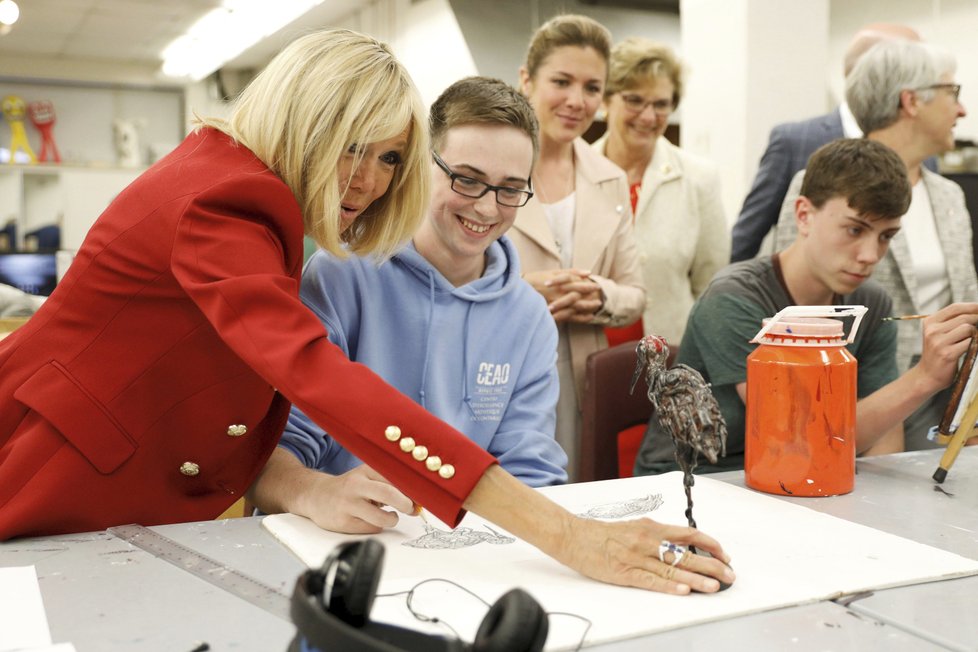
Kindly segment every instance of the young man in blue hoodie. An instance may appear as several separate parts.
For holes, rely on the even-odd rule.
[[[454,83],[431,106],[432,179],[430,212],[410,244],[386,262],[356,257],[341,260],[321,250],[311,257],[302,275],[301,298],[322,320],[331,338],[352,360],[365,364],[394,386],[486,448],[508,472],[534,487],[566,482],[566,455],[554,439],[555,409],[559,389],[555,363],[558,334],[543,298],[521,279],[516,250],[504,235],[531,194],[530,173],[538,150],[537,125],[532,108],[516,90],[497,80],[473,76]],[[396,524],[398,516],[386,507],[413,514],[415,504],[320,429],[294,406],[282,440],[252,493],[262,508],[260,496],[270,491],[285,497],[290,512],[306,515],[322,527],[343,532],[373,532]]]

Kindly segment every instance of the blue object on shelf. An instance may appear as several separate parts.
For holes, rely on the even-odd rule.
[[[24,234],[25,248],[34,251],[57,251],[60,247],[60,240],[61,230],[59,226],[55,225],[46,225]],[[26,244],[32,239],[37,239],[30,247]]]

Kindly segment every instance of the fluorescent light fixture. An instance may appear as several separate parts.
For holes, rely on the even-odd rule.
[[[198,81],[261,40],[277,31],[324,0],[277,0],[273,3],[266,0],[225,0],[222,5],[206,14],[183,35],[177,38],[166,47],[161,55],[163,60],[162,71],[164,75]]]
[[[0,0],[0,24],[7,26],[11,26],[18,20],[20,13],[17,3],[13,0]]]

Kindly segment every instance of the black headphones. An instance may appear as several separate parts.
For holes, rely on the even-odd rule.
[[[290,652],[305,650],[320,650],[324,652],[399,652],[415,650],[429,652],[541,652],[546,640],[549,627],[547,615],[539,604],[527,593],[521,589],[510,590],[492,605],[479,627],[474,642],[470,645],[460,640],[431,635],[388,624],[370,622],[369,615],[380,578],[385,550],[382,544],[374,538],[339,544],[327,558],[321,570],[307,570],[298,579],[291,601],[290,615],[298,631],[289,648]]]

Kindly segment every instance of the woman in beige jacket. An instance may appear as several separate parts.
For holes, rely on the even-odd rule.
[[[670,116],[680,101],[683,89],[683,71],[680,63],[669,48],[646,39],[632,37],[615,46],[611,54],[609,80],[603,96],[609,131],[592,146],[622,168],[627,173],[635,215],[634,229],[648,301],[643,317],[643,332],[659,334],[674,346],[680,344],[691,307],[716,272],[728,263],[730,250],[730,239],[720,198],[719,175],[713,165],[674,146],[663,136]]]
[[[580,427],[580,402],[586,358],[608,345],[602,327],[606,325],[622,326],[638,320],[645,306],[645,294],[632,233],[627,181],[622,171],[590,148],[580,137],[589,128],[603,97],[610,53],[610,35],[604,27],[586,16],[564,15],[550,20],[535,33],[528,50],[526,63],[520,70],[521,88],[533,107],[540,124],[540,155],[532,173],[535,196],[520,212],[509,234],[519,253],[525,279],[546,298],[560,332],[557,364],[562,388],[557,409],[557,439],[569,456],[568,473],[573,481],[578,468],[577,452]]]

